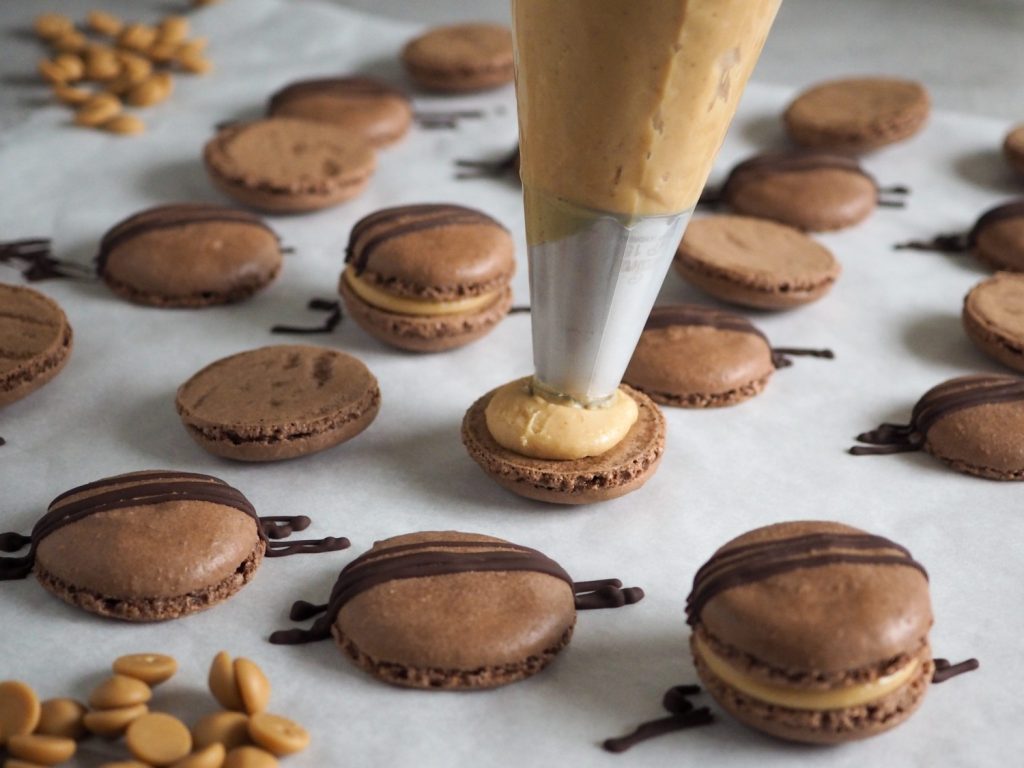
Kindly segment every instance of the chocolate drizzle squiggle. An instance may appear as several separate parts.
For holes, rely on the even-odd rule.
[[[303,621],[321,615],[308,630],[295,629],[273,632],[269,639],[272,644],[299,644],[322,640],[330,637],[330,629],[341,609],[351,600],[369,589],[393,581],[464,573],[495,572],[531,572],[547,574],[566,582],[573,590],[577,610],[612,608],[635,603],[644,598],[643,590],[635,587],[623,588],[620,580],[612,579],[574,583],[561,566],[537,550],[505,542],[463,540],[459,541],[429,541],[370,550],[346,565],[339,575],[327,603],[314,604],[304,600],[295,601],[289,613],[293,621]]]
[[[948,253],[962,253],[966,252],[975,246],[981,233],[986,227],[1001,221],[1018,218],[1024,218],[1024,200],[1018,200],[994,207],[983,213],[968,232],[940,234],[930,240],[914,240],[898,243],[893,246],[895,250],[912,250]]]
[[[931,683],[937,684],[942,683],[952,678],[968,672],[976,670],[981,666],[977,659],[973,658],[954,664],[943,658],[937,658],[933,660],[934,662],[934,671]]]
[[[323,311],[328,313],[320,326],[306,327],[300,326],[274,325],[269,332],[276,334],[316,334],[333,332],[341,322],[343,318],[340,302],[334,300],[315,298],[309,301],[307,305],[308,310]]]
[[[1024,380],[1010,375],[982,374],[951,379],[929,390],[915,405],[908,424],[883,423],[878,428],[858,435],[855,440],[868,445],[851,447],[848,452],[853,455],[878,455],[921,450],[926,442],[928,432],[938,421],[954,412],[984,405],[1024,401]]]
[[[869,534],[815,533],[739,546],[717,553],[697,571],[686,607],[688,625],[695,626],[700,620],[701,611],[708,602],[726,590],[758,582],[779,575],[800,569],[817,568],[840,564],[886,565],[911,567],[917,570],[927,579],[927,573],[923,566],[912,558],[908,550],[886,538]]]
[[[621,753],[644,741],[669,733],[710,724],[714,722],[714,717],[707,707],[695,708],[689,697],[699,694],[701,690],[697,685],[680,685],[669,689],[664,696],[662,703],[664,709],[669,712],[671,716],[643,723],[630,733],[621,737],[607,739],[601,744],[605,750],[614,753]]]
[[[266,557],[280,557],[293,554],[335,551],[349,547],[348,539],[331,537],[286,542],[278,541],[308,527],[311,521],[307,516],[287,516],[259,517],[252,505],[242,493],[218,478],[196,473],[154,470],[107,478],[72,489],[56,497],[49,506],[46,514],[38,520],[29,537],[13,532],[0,535],[0,551],[15,552],[30,545],[29,553],[17,558],[0,558],[0,580],[27,578],[32,569],[39,544],[47,537],[59,529],[99,513],[119,509],[178,501],[195,501],[211,503],[236,509],[252,517],[256,524],[258,536],[266,544]],[[90,494],[76,500],[68,500],[83,494]]]
[[[65,278],[91,279],[95,277],[93,269],[78,263],[59,260],[53,257],[51,251],[52,241],[44,238],[31,238],[0,243],[0,264],[13,266],[20,269],[23,277],[31,283],[48,279]]]
[[[460,120],[469,119],[481,119],[485,116],[483,110],[454,110],[456,111],[414,112],[414,118],[418,125],[426,130],[437,129],[452,129],[457,128]]]
[[[457,167],[466,170],[458,172],[455,178],[460,180],[491,177],[498,177],[513,173],[518,177],[520,170],[520,151],[518,146],[514,151],[499,160],[491,161],[478,161],[459,159],[455,163]]]

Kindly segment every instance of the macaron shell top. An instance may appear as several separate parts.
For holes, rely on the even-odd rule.
[[[1012,402],[985,403],[951,412],[936,421],[927,432],[925,450],[948,464],[954,469],[990,479],[1003,480],[1024,480],[1024,390],[1017,401]]]
[[[402,59],[412,79],[422,87],[450,92],[473,91],[496,87],[511,82],[513,78],[513,48],[511,32],[507,27],[493,24],[470,23],[432,29],[408,43],[403,50]]]
[[[0,407],[13,403],[40,387],[58,374],[65,364],[71,352],[73,340],[72,330],[62,309],[44,294],[30,288],[0,283],[0,400]]]
[[[973,255],[982,262],[993,268],[1016,272],[1024,272],[1024,200],[1017,200],[990,209],[978,219],[968,236],[968,241]]]
[[[1024,276],[1018,273],[1000,272],[975,286],[965,297],[962,318],[968,335],[980,349],[994,359],[1018,371],[1024,371]]]

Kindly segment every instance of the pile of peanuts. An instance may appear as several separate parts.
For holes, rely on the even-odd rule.
[[[55,97],[76,110],[74,123],[123,135],[138,134],[146,129],[139,116],[122,112],[124,106],[145,107],[160,103],[169,97],[173,89],[172,71],[203,75],[212,70],[212,63],[204,54],[206,43],[204,38],[189,38],[189,23],[185,17],[177,15],[166,16],[155,26],[139,23],[127,23],[106,11],[91,11],[85,21],[85,31],[78,29],[69,17],[58,13],[45,13],[35,18],[34,29],[37,36],[51,48],[52,56],[39,60],[38,71],[51,86]],[[95,83],[93,87],[83,87],[86,82]]]
[[[79,741],[92,734],[112,741],[121,737],[134,760],[104,763],[101,768],[277,768],[278,758],[307,748],[310,738],[306,729],[289,719],[266,712],[271,688],[266,676],[254,662],[244,658],[233,659],[224,651],[216,655],[210,668],[208,682],[211,693],[224,710],[201,717],[191,730],[180,720],[168,714],[149,710],[152,688],[170,679],[177,672],[177,663],[172,657],[151,652],[120,656],[112,665],[114,674],[93,690],[86,706],[71,698],[56,698],[40,702],[30,686],[18,681],[0,682],[0,746],[9,756],[3,768],[47,768],[72,759]]]

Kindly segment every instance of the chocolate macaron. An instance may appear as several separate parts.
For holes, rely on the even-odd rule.
[[[977,220],[969,231],[940,234],[929,240],[913,240],[899,243],[894,246],[897,250],[933,251],[947,253],[969,253],[983,264],[993,269],[1014,272],[1024,272],[1024,199],[1015,199],[986,210]]]
[[[788,309],[818,300],[830,290],[841,272],[841,267],[829,250],[797,229],[768,220],[741,216],[722,215],[697,219],[690,223],[679,247],[674,262],[675,269],[686,281],[717,299],[739,305],[761,309]]]
[[[413,112],[410,100],[402,91],[376,79],[364,76],[351,76],[303,80],[286,85],[271,96],[267,108],[268,115],[289,117],[328,123],[362,136],[374,146],[381,147],[393,144],[406,135],[412,123]]]
[[[480,211],[452,204],[424,204],[382,209],[358,221],[351,232],[338,289],[350,316],[364,330],[382,342],[410,351],[435,352],[462,346],[485,335],[507,314],[512,302],[510,283],[515,271],[514,245],[511,235],[500,223]]]
[[[932,618],[927,573],[902,545],[836,522],[787,522],[756,529],[726,543],[698,570],[687,603],[688,622],[692,628],[690,644],[697,672],[710,694],[729,713],[748,726],[783,739],[811,743],[831,744],[869,737],[898,726],[920,706],[935,670],[928,639]]]
[[[659,404],[687,408],[709,408],[735,405],[759,394],[777,369],[791,366],[790,355],[832,358],[832,351],[797,348],[773,348],[765,335],[745,318],[727,311],[696,305],[657,306],[652,310],[623,379],[627,384],[643,392]]]
[[[925,450],[957,471],[993,480],[1024,480],[1024,379],[1015,376],[998,374],[976,374],[950,379],[934,387],[924,394],[914,407],[908,424],[884,423],[876,429],[856,436],[857,441],[866,444],[852,447],[849,452],[854,455],[877,455]]]
[[[302,345],[283,345],[263,347],[229,356],[206,366],[178,388],[175,405],[185,428],[198,445],[217,456],[244,461],[272,461],[310,454],[348,441],[366,429],[375,418],[380,405],[380,391],[375,377],[359,359],[335,349]]]
[[[505,26],[482,23],[468,23],[431,29],[407,43],[402,52],[402,62],[411,79],[418,85],[428,90],[457,93],[495,88],[512,82],[514,77],[513,45],[511,31]]]
[[[300,553],[334,551],[349,546],[345,538],[287,542],[277,541],[309,526],[307,517],[260,517],[242,493],[218,478],[202,474],[154,469],[105,478],[64,492],[53,500],[28,537],[13,532],[0,535],[0,551],[15,552],[28,545],[27,555],[0,558],[0,580],[25,578],[32,572],[43,587],[68,603],[102,616],[133,621],[150,621],[172,619],[203,610],[231,597],[253,578],[263,559]]]
[[[841,152],[865,152],[906,139],[920,131],[929,116],[930,98],[923,85],[915,81],[880,77],[866,77],[823,82],[799,94],[787,107],[783,119],[788,134],[798,145]]]
[[[990,357],[1015,370],[1024,372],[1024,274],[1000,272],[975,286],[965,297],[962,314],[963,325],[968,336],[978,348]]]
[[[270,642],[280,644],[306,643],[333,637],[345,656],[374,677],[399,686],[437,690],[466,690],[490,688],[524,679],[546,668],[571,640],[578,610],[619,607],[643,599],[639,588],[623,588],[617,579],[575,583],[560,565],[536,550],[484,535],[448,531],[415,533],[382,540],[343,568],[326,604],[316,605],[300,600],[292,606],[291,619],[301,621],[320,615],[309,630],[284,630],[271,634]]]
[[[742,162],[732,169],[718,194],[720,201],[739,214],[774,220],[807,231],[829,231],[850,227],[866,219],[880,203],[878,184],[872,175],[866,172],[857,160],[849,156],[819,151],[804,150],[756,155]],[[901,186],[891,191],[904,191]]]
[[[1017,173],[1024,176],[1024,124],[1020,124],[1012,128],[1005,137],[1003,144],[1003,152],[1006,159],[1011,168]]]
[[[0,283],[0,408],[23,398],[35,391],[58,375],[66,363],[73,348],[73,332],[65,314],[58,304],[43,294],[30,288]]]
[[[102,237],[96,259],[97,273],[115,293],[133,302],[158,307],[202,307],[244,300],[268,285],[280,271],[283,260],[280,242],[274,231],[260,219],[249,212],[213,204],[178,203],[149,208],[119,222]]]
[[[376,167],[375,153],[370,143],[360,134],[320,122],[284,117],[273,117],[249,122],[231,124],[223,128],[205,145],[203,158],[210,179],[220,191],[245,205],[273,213],[295,213],[313,211],[336,205],[358,195],[366,186]]]

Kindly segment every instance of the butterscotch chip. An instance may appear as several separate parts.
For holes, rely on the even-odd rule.
[[[207,46],[208,42],[207,38],[203,37],[197,37],[182,43],[178,46],[177,53],[179,57],[183,56],[200,54],[204,52]]]
[[[83,719],[87,709],[82,703],[70,698],[57,698],[43,701],[41,705],[41,714],[34,732],[42,735],[59,737],[77,740],[85,737],[88,732],[84,724]]]
[[[60,52],[79,53],[85,50],[88,46],[88,41],[85,36],[76,31],[72,30],[51,41],[53,48]]]
[[[255,743],[278,757],[295,753],[303,750],[309,745],[310,736],[307,730],[297,723],[285,717],[264,712],[255,714],[249,719],[248,728],[249,734]]]
[[[115,673],[140,680],[150,686],[155,686],[166,681],[174,676],[179,666],[174,658],[168,655],[148,653],[139,653],[121,656],[113,662],[112,668]]]
[[[221,651],[214,658],[211,664],[208,677],[208,683],[210,690],[214,697],[226,710],[242,711],[245,709],[236,680],[236,673],[229,654],[225,651]]]
[[[248,659],[239,658],[234,661],[234,671],[236,684],[245,709],[250,715],[264,711],[269,703],[271,689],[269,681],[258,665]]]
[[[146,51],[156,40],[157,32],[154,28],[147,25],[136,23],[125,26],[117,36],[117,46],[137,51]]]
[[[96,709],[110,709],[127,707],[147,703],[153,695],[150,687],[140,680],[120,674],[115,674],[99,685],[90,695],[88,702],[90,706]]]
[[[170,94],[170,78],[163,73],[156,73],[136,84],[127,91],[125,98],[128,103],[133,106],[150,106],[164,101]]]
[[[76,54],[70,53],[61,53],[56,56],[52,62],[64,71],[66,82],[72,82],[81,79],[85,73],[85,65],[81,57]]]
[[[122,75],[131,77],[132,82],[139,82],[152,74],[153,68],[152,62],[148,59],[141,55],[130,51],[118,50],[116,54],[122,66]]]
[[[221,744],[228,750],[250,743],[249,730],[249,717],[241,712],[226,710],[207,715],[202,718],[193,726],[192,733],[194,746],[198,749],[207,747],[214,744]]]
[[[35,33],[41,38],[45,40],[53,40],[69,32],[74,31],[74,25],[70,18],[62,14],[54,13],[45,13],[36,17],[33,26]]]
[[[77,745],[73,739],[54,736],[40,735],[19,735],[8,738],[6,747],[9,754],[14,757],[33,763],[50,766],[69,760],[74,756]]]
[[[68,79],[66,71],[54,61],[49,59],[44,58],[39,60],[37,67],[39,74],[48,82],[54,85],[65,85]]]
[[[121,111],[121,102],[112,94],[102,93],[91,97],[77,111],[75,117],[75,124],[86,126],[97,126],[107,122]]]
[[[157,766],[168,766],[188,756],[192,748],[192,737],[187,727],[179,719],[164,713],[150,713],[137,718],[128,726],[125,737],[127,746],[132,755],[141,761]]]
[[[189,31],[189,23],[186,17],[178,15],[175,15],[166,17],[159,23],[158,28],[159,39],[163,42],[170,43],[180,43],[188,37]]]
[[[271,754],[259,748],[248,746],[244,746],[231,750],[227,755],[222,768],[276,768],[279,764],[276,758]]]
[[[226,754],[226,749],[221,743],[214,743],[203,749],[197,751],[179,762],[175,763],[171,768],[221,768],[224,762]]]
[[[0,684],[0,747],[12,736],[30,734],[35,728],[39,720],[41,712],[40,702],[31,687],[21,681],[5,681]]]
[[[118,738],[134,720],[148,712],[148,706],[144,704],[137,705],[113,709],[91,711],[85,714],[83,721],[89,732],[105,738]]]
[[[165,64],[175,59],[177,54],[178,44],[175,42],[165,42],[159,39],[146,51],[146,55],[154,62],[158,64]]]
[[[93,92],[87,89],[64,85],[54,85],[53,90],[54,96],[63,103],[74,106],[79,106],[83,104],[93,96]]]
[[[192,74],[206,74],[213,70],[213,64],[211,60],[199,54],[193,54],[179,54],[177,57],[177,62],[181,69]]]
[[[123,29],[124,23],[119,18],[112,14],[104,11],[94,10],[89,13],[86,20],[87,26],[93,31],[100,35],[115,36]]]
[[[92,49],[86,54],[85,65],[85,74],[88,79],[100,81],[112,80],[120,74],[122,66],[112,49]]]

